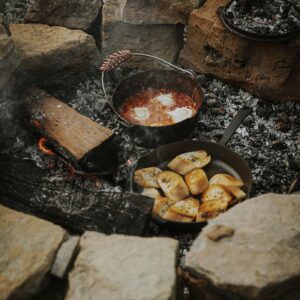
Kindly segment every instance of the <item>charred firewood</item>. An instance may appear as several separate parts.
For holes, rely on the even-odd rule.
[[[153,202],[150,198],[131,193],[126,193],[107,191],[94,191],[77,185],[75,180],[71,181],[65,181],[52,178],[43,170],[37,167],[32,161],[28,160],[12,159],[6,156],[0,156],[0,203],[21,211],[33,214],[39,217],[44,218],[79,232],[86,230],[92,230],[102,232],[106,234],[117,233],[123,234],[138,235],[142,234],[149,220],[152,210]]]
[[[35,87],[28,89],[25,96],[31,125],[39,135],[46,138],[48,144],[58,156],[70,162],[77,169],[81,169],[88,172],[96,172],[100,174],[108,174],[117,166],[116,151],[117,138],[113,133],[113,131],[98,124],[89,118],[82,115],[65,103]]]

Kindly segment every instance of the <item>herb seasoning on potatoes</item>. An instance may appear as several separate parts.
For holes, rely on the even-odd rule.
[[[155,202],[153,210],[153,215],[170,221],[181,222],[203,222],[215,217],[226,210],[230,206],[246,198],[246,193],[241,189],[244,185],[241,180],[231,175],[220,173],[208,178],[203,168],[211,162],[211,157],[203,150],[199,150],[181,154],[175,157],[168,165],[169,170],[162,170],[156,167],[152,167],[136,170],[134,174],[134,182],[144,189],[141,194],[154,198]]]

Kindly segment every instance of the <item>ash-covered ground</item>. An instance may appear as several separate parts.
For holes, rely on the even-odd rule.
[[[291,192],[299,189],[300,153],[300,104],[292,103],[273,103],[261,100],[240,89],[200,74],[198,79],[205,92],[205,102],[195,131],[191,133],[190,138],[207,140],[215,142],[219,140],[232,117],[242,106],[247,105],[253,107],[253,112],[238,129],[228,145],[247,161],[252,171],[254,182],[252,196],[267,192],[277,192],[282,193]],[[75,109],[103,125],[113,129],[122,141],[119,156],[122,161],[133,162],[150,150],[138,146],[128,133],[127,129],[121,126],[105,101],[101,87],[100,75],[95,72],[94,74],[83,74],[79,79],[80,83],[66,87],[62,86],[47,87],[47,91],[70,104]],[[63,165],[51,157],[46,158],[37,148],[35,141],[25,128],[19,129],[14,138],[14,145],[9,149],[3,150],[15,155],[34,158],[38,165],[44,168],[50,167],[52,173],[62,169]],[[261,18],[276,18],[280,21],[287,14],[294,21],[294,15],[299,17],[285,0],[268,0],[270,10],[265,10],[266,2],[261,8],[260,1],[252,1],[253,11],[249,9],[249,0],[240,1],[239,14],[243,15],[246,8]],[[8,0],[0,2],[0,16],[4,16],[5,21],[9,23],[22,23],[27,8],[34,0]],[[112,187],[109,182],[103,180],[105,188],[121,189],[118,185],[124,185],[124,178],[128,177],[129,163],[124,163],[119,169]],[[124,76],[130,75],[130,71],[117,72],[114,80],[108,80],[107,91],[111,95],[115,84]],[[81,179],[89,185],[89,179]],[[232,5],[237,5],[234,0]]]
[[[29,5],[35,1],[33,0],[1,0],[0,3],[0,16],[2,16],[7,23],[23,23],[24,21],[24,16]]]
[[[189,138],[218,142],[233,117],[241,107],[246,105],[251,107],[253,111],[245,120],[229,142],[228,146],[239,154],[247,161],[252,171],[254,183],[252,192],[253,196],[263,193],[270,192],[285,193],[293,191],[299,188],[298,178],[300,169],[300,103],[273,103],[261,100],[240,89],[203,75],[198,75],[198,80],[205,92],[205,101],[202,107],[197,127],[191,134]],[[114,130],[120,137],[122,141],[121,146],[122,150],[119,154],[123,160],[133,162],[150,150],[137,146],[135,141],[129,134],[126,128],[119,124],[117,118],[106,103],[102,92],[99,74],[86,74],[80,83],[66,90],[58,87],[50,87],[47,91],[66,101],[75,109],[101,124]],[[128,169],[128,163],[119,168],[117,182],[122,182]],[[108,83],[107,90],[111,95],[113,91],[112,84]]]
[[[242,30],[251,33],[266,35],[275,35],[286,34],[296,30],[300,30],[300,12],[298,7],[290,1],[284,0],[267,0],[263,1],[257,0],[239,0],[241,1],[234,0],[225,12],[225,15],[230,23]]]
[[[241,89],[203,75],[198,75],[198,80],[205,92],[205,99],[196,129],[190,134],[190,139],[201,139],[216,142],[220,139],[223,133],[238,110],[245,105],[250,106],[253,111],[240,126],[227,145],[249,163],[252,172],[254,184],[251,194],[253,196],[266,192],[286,193],[299,190],[300,152],[300,103],[273,103],[258,99]],[[119,155],[121,161],[126,162],[118,168],[113,183],[103,179],[104,185],[102,187],[120,190],[126,188],[126,180],[130,172],[130,166],[142,155],[151,150],[136,145],[136,141],[131,137],[127,129],[120,125],[116,116],[105,101],[100,82],[100,74],[82,74],[80,82],[68,87],[58,86],[46,87],[48,92],[68,103],[76,110],[104,126],[111,128],[121,139]],[[52,175],[56,172],[61,174],[62,163],[51,157],[47,157],[41,153],[37,146],[37,140],[27,132],[27,128],[18,131],[13,148],[3,150],[16,156],[34,159],[41,168],[49,168]],[[114,88],[112,83],[117,81],[107,80],[107,90],[110,95]],[[84,179],[88,184],[92,184],[89,179]],[[125,72],[126,77],[130,72]]]

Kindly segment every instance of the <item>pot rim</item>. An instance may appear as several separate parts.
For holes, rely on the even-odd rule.
[[[131,127],[139,127],[144,128],[149,130],[153,129],[170,128],[187,121],[187,120],[191,120],[198,117],[200,113],[200,108],[201,108],[204,101],[204,93],[202,87],[197,81],[197,80],[192,78],[184,73],[180,73],[180,72],[174,70],[156,69],[147,69],[128,76],[120,81],[117,85],[113,92],[112,97],[112,103],[116,112],[117,112],[118,117],[127,121],[128,125]],[[114,101],[114,97],[116,92],[124,81],[132,79],[138,75],[153,72],[157,72],[157,71],[161,72],[170,73],[175,73],[180,76],[182,76],[194,82],[200,94],[200,102],[197,108],[195,115],[189,118],[187,118],[179,122],[173,124],[160,126],[148,126],[134,123],[122,117],[119,113],[119,108],[116,107]]]

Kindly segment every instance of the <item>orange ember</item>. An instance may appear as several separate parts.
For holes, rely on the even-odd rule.
[[[56,154],[51,150],[47,148],[45,144],[46,144],[46,138],[42,137],[43,138],[40,138],[38,142],[38,146],[41,151],[47,155],[52,156]]]
[[[32,120],[33,125],[37,128],[39,128],[41,126],[40,122],[36,120]]]

